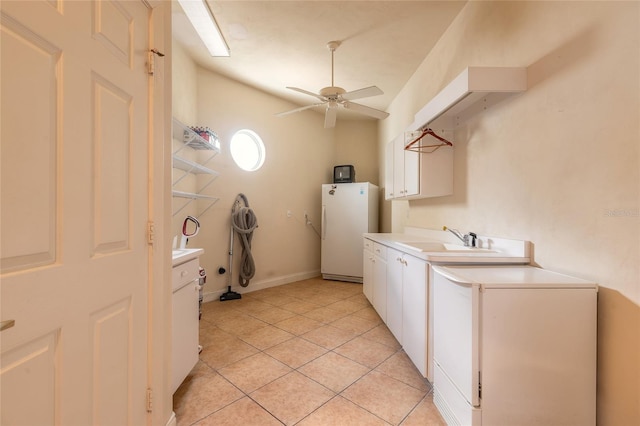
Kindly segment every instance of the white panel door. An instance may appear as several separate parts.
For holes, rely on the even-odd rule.
[[[146,70],[150,10],[140,1],[1,1],[1,63],[1,320],[15,320],[15,326],[1,332],[1,423],[43,425],[107,425],[146,424],[147,342],[147,295],[150,261],[146,236],[148,213],[149,76]]]

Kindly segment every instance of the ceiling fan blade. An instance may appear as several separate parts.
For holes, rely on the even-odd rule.
[[[383,91],[376,86],[368,87],[352,91],[342,94],[341,97],[346,100],[351,100],[380,95],[384,94]]]
[[[325,117],[324,128],[331,128],[335,126],[337,113],[336,110],[338,108],[333,108],[329,106],[327,106],[325,114]]]
[[[277,116],[284,116],[293,113],[299,112],[308,109],[323,105],[324,105],[324,102],[320,103],[318,103],[305,106],[282,112],[275,114]]]
[[[312,92],[302,89],[294,87],[285,87],[288,89],[311,96],[315,97],[322,101],[326,101],[326,98],[322,96]]]
[[[379,110],[363,105],[351,102],[344,102],[342,105],[346,108],[378,119],[383,119],[389,116],[389,113]]]

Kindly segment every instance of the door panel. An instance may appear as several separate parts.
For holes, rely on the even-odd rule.
[[[0,232],[2,236],[1,271],[1,320],[15,319],[15,327],[2,331],[1,362],[1,424],[119,424],[146,424],[147,344],[147,297],[149,260],[146,232],[148,217],[149,76],[146,71],[148,44],[149,11],[143,2],[91,1],[1,1],[0,6],[1,25],[2,155]]]
[[[58,133],[60,114],[58,104],[61,98],[61,82],[58,76],[61,59],[61,50],[9,16],[1,14],[1,51],[2,55],[1,104],[2,117],[1,136],[2,143],[1,170],[1,192],[2,196],[1,215],[2,226],[1,253],[2,272],[16,271],[49,264],[55,261],[58,238],[57,225],[58,188],[57,181],[57,156],[60,144]],[[14,66],[16,61],[3,60],[6,58],[21,58],[22,67]],[[18,98],[38,101],[15,102]]]
[[[56,373],[60,368],[59,330],[56,330],[2,354],[2,367],[1,371],[2,383],[2,424],[13,425],[17,424],[32,425],[39,425],[60,424],[56,420],[56,393],[55,388],[58,384]],[[37,410],[33,405],[34,400],[38,402]]]

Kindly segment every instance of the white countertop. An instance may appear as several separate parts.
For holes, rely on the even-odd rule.
[[[435,266],[434,271],[454,282],[469,286],[478,286],[485,289],[492,288],[576,288],[597,289],[597,284],[585,280],[527,265],[518,266],[510,265],[493,265],[491,266]]]
[[[200,248],[187,248],[183,249],[172,249],[172,266],[175,266],[196,258],[203,254],[204,250]]]
[[[365,233],[363,237],[418,258],[434,263],[460,263],[495,264],[499,263],[512,264],[529,264],[531,260],[530,255],[530,243],[526,241],[491,237],[478,235],[478,248],[464,247],[461,241],[448,231],[441,231],[417,228],[408,228],[406,233]]]

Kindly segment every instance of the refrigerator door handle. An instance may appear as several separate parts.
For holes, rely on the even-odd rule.
[[[326,239],[326,206],[324,205],[322,206],[321,219],[321,228],[322,234],[321,239],[324,240]]]

